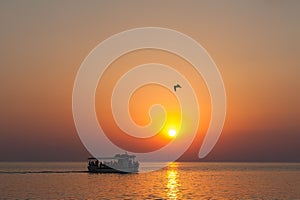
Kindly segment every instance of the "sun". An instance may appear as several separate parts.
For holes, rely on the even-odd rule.
[[[175,135],[177,134],[175,129],[170,129],[168,132],[169,136],[173,137],[177,136]]]

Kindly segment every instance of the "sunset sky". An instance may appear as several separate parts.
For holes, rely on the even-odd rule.
[[[276,0],[246,1],[176,1],[170,0],[153,2],[149,1],[61,1],[7,1],[0,1],[0,89],[1,93],[0,114],[0,161],[84,161],[89,155],[79,138],[75,128],[72,113],[72,91],[76,74],[82,62],[92,49],[102,41],[114,34],[133,28],[151,26],[174,29],[192,37],[206,49],[217,65],[223,78],[227,97],[227,114],[223,131],[218,142],[212,151],[204,160],[209,161],[285,161],[300,162],[300,27],[300,1],[294,0],[282,1]],[[182,160],[196,160],[202,136],[198,136],[198,141],[183,155]],[[203,109],[210,109],[209,105]]]

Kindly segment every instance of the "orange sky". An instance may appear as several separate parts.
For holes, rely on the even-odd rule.
[[[63,2],[5,1],[0,2],[0,22],[1,26],[0,39],[0,89],[1,93],[0,116],[0,160],[84,160],[88,154],[77,136],[72,117],[72,89],[77,70],[85,57],[97,44],[113,34],[136,27],[153,26],[164,27],[177,30],[190,36],[202,45],[209,53],[219,68],[224,80],[227,96],[227,116],[223,132],[216,146],[206,159],[211,160],[294,161],[299,161],[300,143],[300,82],[299,78],[300,70],[300,28],[299,24],[300,12],[300,3],[296,1],[256,1],[242,2],[238,1],[220,2],[171,1],[145,2],[137,1],[113,3],[108,1],[91,2],[90,4],[78,1]],[[184,159],[196,159],[197,145],[184,156]]]
[[[107,134],[108,137],[118,145],[129,151],[140,152],[147,152],[152,151],[164,146],[172,140],[172,138],[167,137],[167,132],[164,127],[161,132],[159,132],[160,137],[153,137],[150,139],[134,139],[133,137],[129,137],[120,131],[113,118],[113,114],[110,110],[112,93],[115,85],[122,75],[134,67],[146,63],[159,63],[171,66],[188,79],[193,86],[199,100],[200,114],[201,119],[200,122],[195,143],[193,148],[198,149],[207,130],[211,115],[211,109],[209,93],[203,80],[197,72],[189,63],[178,56],[161,50],[147,49],[134,51],[122,56],[113,62],[105,72],[100,80],[96,94],[96,109],[99,122],[105,131],[107,133],[111,133],[112,135]],[[162,104],[167,113],[166,122],[166,126],[171,125],[178,129],[180,125],[180,105],[175,95],[162,86],[150,84],[141,88],[134,93],[129,104],[129,109],[133,119],[138,125],[143,126],[147,125],[150,121],[148,113],[151,106],[155,104]],[[186,128],[182,132],[189,132],[188,124],[183,124]],[[130,147],[127,145],[130,141]],[[157,120],[161,120],[160,116]]]

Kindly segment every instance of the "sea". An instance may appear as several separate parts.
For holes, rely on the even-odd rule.
[[[0,199],[108,199],[124,199],[128,200],[135,199],[197,199],[262,199],[266,200],[283,199],[300,199],[300,163],[228,163],[218,162],[214,163],[202,162],[175,162],[171,163],[165,168],[155,171],[150,171],[161,163],[141,163],[140,170],[142,172],[135,174],[93,174],[87,173],[87,163],[83,162],[2,162],[0,165]]]

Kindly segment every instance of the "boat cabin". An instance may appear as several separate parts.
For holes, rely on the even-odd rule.
[[[139,166],[139,162],[135,160],[136,156],[134,155],[129,155],[126,153],[122,154],[117,154],[113,157],[102,157],[96,158],[92,157],[88,159],[88,168],[89,172],[94,173],[137,173],[138,171]]]

